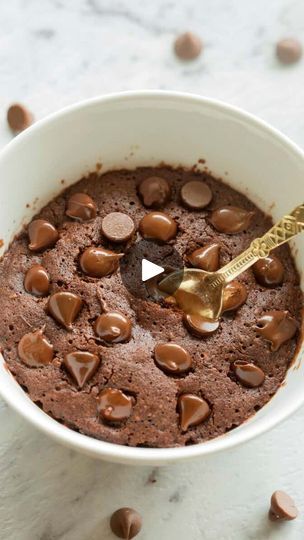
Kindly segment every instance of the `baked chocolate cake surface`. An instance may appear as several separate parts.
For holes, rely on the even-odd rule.
[[[175,305],[165,301],[155,302],[142,291],[143,285],[134,274],[134,285],[139,294],[132,294],[132,275],[128,288],[121,276],[124,258],[108,257],[106,264],[114,264],[103,277],[92,276],[92,260],[98,248],[124,255],[146,234],[148,244],[160,250],[160,261],[164,249],[175,250],[187,266],[197,265],[198,248],[216,244],[204,259],[213,269],[226,263],[250,245],[251,240],[263,234],[271,225],[271,220],[243,195],[206,173],[161,167],[114,171],[83,178],[52,201],[36,217],[54,226],[41,232],[35,222],[17,236],[0,262],[0,343],[4,357],[10,370],[35,403],[61,423],[84,434],[114,443],[146,447],[172,447],[198,443],[223,434],[239,425],[261,408],[278,389],[294,356],[300,328],[302,299],[298,276],[288,245],[275,250],[271,270],[259,267],[248,270],[238,278],[241,300],[224,312],[218,328],[211,332],[198,334]],[[177,224],[176,232],[170,221],[165,232],[169,239],[158,242],[148,237],[156,223],[142,223],[142,218],[156,209]],[[230,206],[245,210],[245,221],[234,234],[222,232],[222,217],[213,211]],[[211,189],[212,199],[204,208],[192,208],[200,194],[193,198],[187,191],[181,196],[181,187],[193,180],[202,182]],[[143,181],[152,177],[165,179],[156,198]],[[130,217],[134,224],[120,215],[103,221],[112,212],[119,212]],[[72,194],[88,194],[86,198],[71,198]],[[161,348],[161,344],[172,344],[171,349]],[[30,353],[34,342],[36,347],[34,356]],[[231,226],[231,219],[226,217],[226,225]],[[68,296],[54,295],[65,292]]]

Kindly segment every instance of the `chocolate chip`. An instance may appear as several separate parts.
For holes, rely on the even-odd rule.
[[[271,504],[269,512],[269,519],[272,521],[287,521],[296,519],[298,516],[298,510],[292,498],[286,493],[278,490],[273,493],[271,497]]]
[[[194,180],[188,182],[182,186],[180,195],[183,203],[189,208],[195,210],[203,209],[211,202],[212,198],[212,194],[211,190],[207,184],[201,181]]]
[[[282,263],[277,257],[273,255],[269,255],[269,256],[259,260],[252,267],[254,275],[258,283],[266,287],[270,288],[279,285],[283,282],[284,274],[284,268]]]
[[[103,218],[101,227],[103,235],[109,240],[113,242],[125,242],[129,240],[133,235],[135,230],[135,226],[133,220],[128,215],[121,212],[112,212],[107,215]]]
[[[161,177],[153,176],[145,179],[141,182],[138,188],[139,194],[143,201],[143,204],[147,207],[154,207],[158,208],[165,205],[168,201],[171,194],[171,190],[169,184],[165,179]]]
[[[208,403],[203,399],[195,395],[189,394],[182,394],[178,399],[178,407],[180,415],[180,426],[182,431],[185,432],[191,427],[201,424],[203,422],[210,416],[211,410]]]
[[[201,53],[203,45],[201,39],[196,35],[191,32],[186,32],[177,37],[174,43],[174,49],[175,53],[180,59],[185,60],[192,60],[198,57]]]
[[[219,208],[213,211],[209,219],[210,222],[217,231],[222,233],[229,234],[235,234],[247,230],[255,213],[238,207],[232,206],[228,206]]]
[[[91,220],[95,218],[97,213],[97,208],[95,203],[91,197],[85,193],[75,193],[69,198],[67,204],[66,215],[76,220],[81,221],[86,221]]]
[[[31,222],[28,227],[28,233],[30,242],[28,247],[32,251],[40,251],[53,246],[55,244],[59,237],[58,231],[56,229],[51,223],[43,219],[36,219]]]
[[[23,105],[18,103],[15,103],[10,106],[7,112],[7,119],[9,126],[13,132],[20,132],[24,130],[30,126],[33,122],[33,116],[31,112]]]
[[[29,268],[25,276],[24,283],[25,290],[29,293],[38,296],[44,296],[48,294],[49,290],[50,283],[49,276],[45,268],[39,264],[35,264]]]
[[[190,369],[192,364],[192,359],[189,353],[184,348],[177,344],[169,342],[169,343],[157,344],[154,349],[155,361],[158,367],[164,371],[170,374],[180,374],[184,373]]]
[[[132,324],[129,319],[119,312],[112,311],[105,313],[101,314],[96,320],[94,324],[94,330],[97,335],[107,343],[118,343],[130,340]]]
[[[203,247],[197,249],[190,254],[186,256],[187,260],[195,267],[209,272],[213,272],[219,269],[219,260],[220,244],[215,243],[211,243],[206,245]]]
[[[283,39],[278,42],[276,46],[276,55],[280,62],[287,65],[292,64],[298,61],[302,56],[302,46],[300,42],[296,39],[292,38],[286,38],[288,39]]]
[[[80,258],[80,266],[83,272],[88,275],[92,277],[100,278],[111,274],[116,271],[119,265],[119,261],[123,254],[119,254],[101,247],[95,247],[91,247],[86,249],[82,254]]]
[[[185,325],[190,332],[197,337],[202,337],[210,335],[218,329],[219,325],[219,321],[214,321],[205,319],[199,315],[189,314],[184,314],[183,321]]]
[[[238,381],[244,386],[251,388],[255,388],[261,386],[265,379],[265,375],[263,371],[259,367],[252,363],[248,362],[244,360],[237,360],[233,363],[232,368]]]
[[[18,347],[18,355],[25,364],[30,367],[42,367],[48,365],[52,361],[53,357],[53,346],[47,339],[43,333],[44,330],[40,329],[33,332],[24,335],[19,342]]]
[[[55,320],[65,327],[66,329],[71,330],[72,328],[72,324],[76,318],[81,308],[83,303],[81,298],[77,295],[73,293],[67,292],[58,292],[51,295],[48,302],[48,309],[49,313],[53,316]]]
[[[108,422],[121,422],[127,419],[131,415],[133,403],[132,402],[132,398],[123,393],[122,391],[114,388],[107,388],[102,390],[98,397],[98,411],[100,418]]]
[[[292,338],[296,333],[298,326],[296,320],[286,311],[281,311],[269,311],[257,321],[257,327],[255,328],[258,334],[271,343],[271,351],[277,351],[283,343]]]
[[[240,306],[244,304],[247,298],[247,291],[245,286],[242,282],[233,281],[226,285],[223,291],[223,300],[222,313],[226,311],[233,311],[237,310]]]
[[[92,353],[85,351],[76,351],[68,353],[64,356],[63,364],[74,380],[79,388],[83,388],[85,384],[96,372],[99,366],[100,362],[100,358],[96,355]]]
[[[171,217],[166,214],[162,212],[152,212],[145,215],[141,220],[139,225],[139,229],[142,236],[146,239],[152,239],[157,240],[162,242],[166,242],[172,239],[176,236],[177,230],[177,226],[175,221]]]
[[[142,519],[139,513],[135,510],[127,507],[123,507],[114,512],[111,517],[110,522],[110,526],[113,533],[118,537],[126,540],[130,540],[137,536],[140,531],[142,527]]]

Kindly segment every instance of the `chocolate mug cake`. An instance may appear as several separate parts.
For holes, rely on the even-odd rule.
[[[302,303],[299,279],[289,247],[283,245],[267,258],[260,261],[225,288],[221,321],[207,321],[196,315],[183,314],[171,298],[154,297],[151,284],[139,281],[134,267],[154,252],[156,265],[180,258],[184,265],[215,272],[271,227],[271,220],[245,196],[208,174],[198,171],[159,167],[107,172],[101,176],[94,173],[74,184],[49,203],[14,240],[0,262],[0,345],[8,368],[33,401],[56,420],[81,433],[113,443],[144,447],[171,447],[199,443],[223,434],[238,426],[266,404],[280,386],[293,359],[299,337]],[[123,275],[128,270],[128,281]]]

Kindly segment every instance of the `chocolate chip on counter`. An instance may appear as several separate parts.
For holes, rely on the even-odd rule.
[[[205,319],[199,315],[189,314],[184,314],[183,321],[186,327],[191,333],[197,337],[206,337],[214,333],[219,327],[219,321],[214,321],[207,319]]]
[[[165,178],[154,176],[145,179],[140,183],[138,188],[138,192],[143,202],[146,207],[154,207],[158,208],[163,206],[167,203],[170,198],[171,193],[171,189],[169,184]]]
[[[235,311],[245,303],[247,298],[247,291],[245,286],[243,283],[236,281],[232,281],[226,285],[223,291],[223,298],[222,313],[229,311]]]
[[[127,419],[131,415],[133,403],[132,397],[128,396],[119,389],[111,388],[106,388],[99,393],[98,400],[98,411],[100,418],[107,422],[121,422]]]
[[[23,105],[19,103],[16,103],[11,105],[8,109],[7,114],[7,119],[9,126],[13,132],[17,133],[22,131],[29,127],[33,122],[34,119],[32,113]]]
[[[100,360],[99,356],[89,352],[85,351],[74,351],[65,355],[63,362],[64,366],[70,374],[78,386],[79,388],[83,388],[85,384],[96,372],[100,364]]]
[[[154,351],[155,361],[158,367],[164,371],[170,374],[181,374],[187,372],[191,367],[192,363],[192,359],[189,353],[184,348],[179,345],[175,343],[169,342],[171,343],[161,343],[156,345]]]
[[[182,431],[185,432],[191,427],[201,424],[204,421],[210,416],[211,410],[209,404],[203,399],[198,396],[190,394],[182,394],[178,399],[178,408],[180,415],[180,426]]]
[[[59,235],[57,230],[51,223],[46,220],[42,219],[36,219],[31,222],[28,226],[29,246],[28,246],[31,251],[40,251],[53,246],[59,238]]]
[[[110,522],[110,526],[113,533],[119,538],[127,540],[130,540],[137,536],[140,531],[142,527],[142,519],[139,513],[135,510],[127,507],[123,507],[114,512],[111,517]]]
[[[215,243],[211,243],[197,249],[188,255],[187,254],[186,258],[192,265],[194,267],[204,270],[208,272],[213,272],[219,269],[219,262],[220,244]]]
[[[256,281],[263,286],[271,288],[281,284],[283,282],[284,274],[284,269],[283,265],[279,259],[274,255],[269,255],[269,256],[259,260],[252,266],[253,271]]]
[[[237,207],[233,206],[227,206],[216,209],[212,212],[209,218],[210,222],[217,231],[222,233],[229,234],[234,234],[242,232],[248,229],[250,225],[252,219],[255,213],[254,211],[248,211],[242,208]]]
[[[191,32],[185,32],[176,38],[174,45],[174,49],[175,53],[180,59],[185,60],[192,60],[198,57],[201,53],[203,46],[201,39],[196,35]]]
[[[86,249],[82,254],[80,258],[80,266],[83,272],[91,277],[100,278],[111,274],[116,271],[119,265],[119,261],[123,256],[123,254],[116,253],[101,247],[95,247],[91,247]]]
[[[68,330],[72,330],[72,324],[75,320],[83,304],[82,299],[77,295],[73,293],[69,292],[58,292],[51,295],[48,302],[48,310],[55,320],[65,327]]]
[[[266,313],[257,321],[256,332],[271,343],[271,351],[277,351],[283,343],[292,338],[295,334],[298,328],[297,321],[292,317],[290,315],[288,311],[282,311],[279,310],[275,311],[270,311]]]
[[[82,222],[91,220],[95,218],[97,213],[97,208],[95,203],[91,197],[85,193],[76,193],[71,195],[67,202],[66,215],[74,219]]]
[[[271,497],[271,501],[269,513],[269,519],[272,521],[288,521],[293,520],[297,518],[299,513],[293,499],[286,493],[282,491],[278,490],[273,493]]]
[[[21,339],[18,344],[18,355],[25,364],[30,367],[42,367],[48,365],[52,360],[54,355],[53,350],[53,345],[48,341],[43,332],[43,329],[40,329],[24,335]]]
[[[31,267],[30,267],[26,273],[24,281],[24,287],[27,292],[36,296],[43,296],[47,295],[49,291],[50,281],[49,276],[46,270],[41,264],[35,264]]]
[[[232,368],[238,381],[244,386],[251,388],[256,388],[262,385],[265,379],[265,375],[263,371],[259,367],[252,363],[248,362],[244,360],[237,360],[232,363]]]
[[[152,212],[145,215],[141,220],[139,224],[139,229],[142,236],[146,239],[150,239],[159,241],[166,242],[172,239],[176,236],[177,230],[177,225],[175,221],[168,215],[162,212]]]
[[[113,242],[126,242],[131,238],[134,233],[135,229],[135,225],[131,217],[121,212],[111,212],[103,218],[101,227],[103,235],[109,240]]]
[[[182,202],[189,208],[195,210],[199,210],[204,208],[211,202],[212,198],[212,192],[208,185],[201,181],[194,180],[186,183],[182,186],[180,194]]]
[[[276,53],[277,57],[281,63],[288,65],[295,63],[301,59],[302,55],[302,46],[300,42],[296,39],[292,38],[287,38],[279,41],[276,46]]]
[[[116,311],[110,311],[99,315],[94,324],[94,330],[97,336],[103,340],[108,343],[118,343],[130,340],[132,325],[131,321],[121,313]]]

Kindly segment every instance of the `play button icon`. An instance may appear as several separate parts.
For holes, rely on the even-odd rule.
[[[120,275],[124,286],[132,296],[143,300],[159,302],[160,296],[160,292],[157,286],[158,282],[167,274],[177,269],[183,268],[183,261],[181,256],[174,247],[174,245],[168,244],[159,244],[149,240],[141,239],[133,244],[125,251],[124,255],[120,260]]]
[[[164,268],[146,259],[142,259],[142,281],[144,282],[164,272]]]

